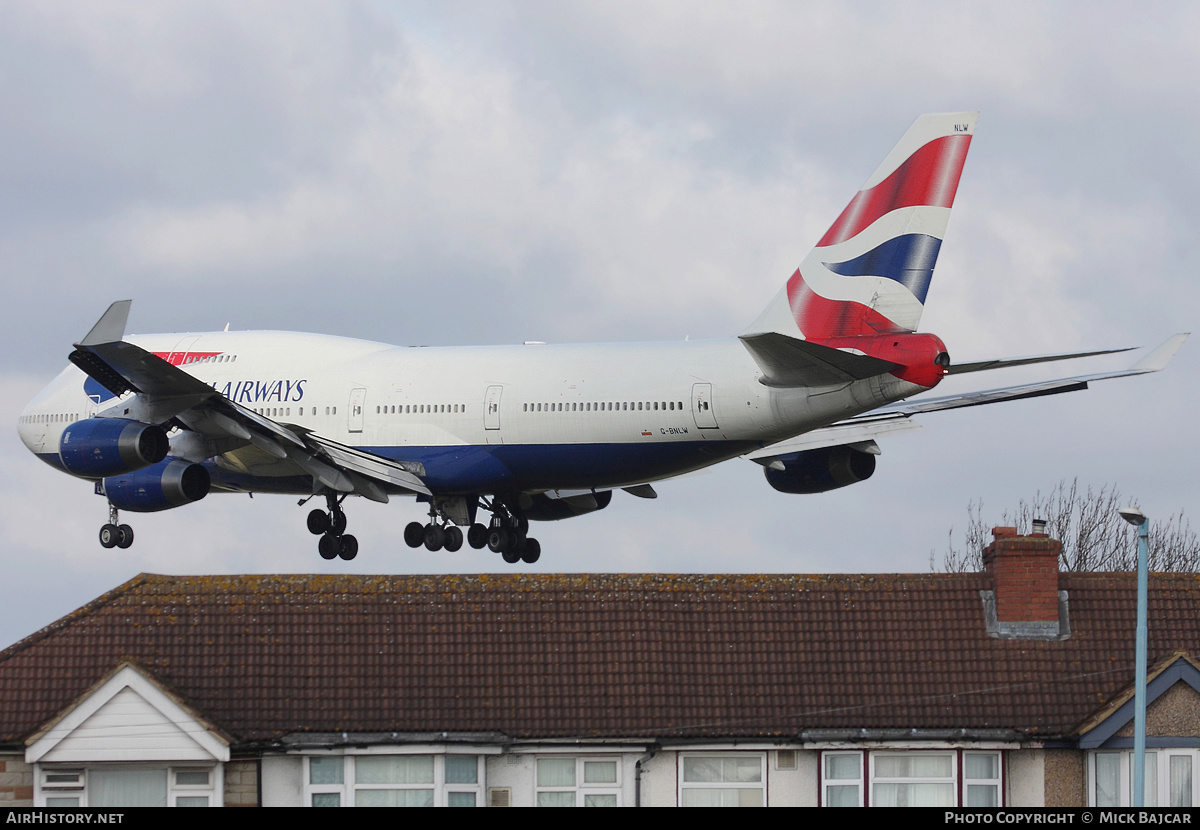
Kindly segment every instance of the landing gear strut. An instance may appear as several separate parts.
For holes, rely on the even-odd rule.
[[[348,523],[345,514],[341,508],[341,500],[334,494],[328,492],[325,496],[327,503],[327,510],[314,509],[307,516],[307,526],[310,533],[321,536],[318,546],[319,553],[323,559],[330,560],[339,557],[347,561],[354,559],[358,552],[358,543],[356,537],[344,533]]]
[[[119,524],[119,513],[117,508],[109,504],[109,522],[102,526],[99,533],[99,539],[103,548],[110,549],[114,547],[126,549],[132,545],[134,538],[133,528],[126,524]]]

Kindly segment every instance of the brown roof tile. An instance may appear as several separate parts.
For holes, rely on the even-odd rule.
[[[1063,574],[1061,586],[1070,592],[1071,639],[1054,642],[992,639],[986,635],[980,590],[992,588],[989,575],[761,575],[167,576],[143,574],[0,653],[0,742],[21,741],[124,659],[133,659],[239,741],[274,739],[293,732],[498,732],[516,737],[703,737],[787,735],[815,729],[1003,729],[1043,735],[1066,735],[1132,680],[1134,592],[1129,574]],[[1181,650],[1200,655],[1200,576],[1156,575],[1151,580],[1151,660]]]

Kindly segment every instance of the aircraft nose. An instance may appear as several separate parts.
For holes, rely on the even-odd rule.
[[[38,415],[28,408],[21,413],[18,419],[17,429],[20,439],[31,452],[40,453],[44,445],[45,425],[39,422]]]

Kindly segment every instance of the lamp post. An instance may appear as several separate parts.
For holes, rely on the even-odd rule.
[[[1138,545],[1137,572],[1137,601],[1135,691],[1135,724],[1133,790],[1133,807],[1144,807],[1146,719],[1147,630],[1148,552],[1149,519],[1141,510],[1135,507],[1127,507],[1117,511],[1125,520],[1137,527]]]

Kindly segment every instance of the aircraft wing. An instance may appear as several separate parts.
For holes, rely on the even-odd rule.
[[[744,457],[765,466],[771,466],[779,457],[787,454],[833,446],[851,445],[871,454],[880,454],[875,439],[885,435],[894,435],[919,430],[922,426],[907,415],[898,413],[875,416],[870,414],[836,423],[748,453]]]
[[[1173,336],[1140,360],[1125,369],[931,398],[918,398],[886,406],[860,416],[842,421],[748,453],[744,457],[769,467],[780,455],[832,446],[851,445],[863,451],[878,454],[879,450],[874,441],[878,437],[912,431],[921,427],[910,418],[916,414],[1030,398],[1086,389],[1090,382],[1155,372],[1163,370],[1189,335],[1182,332]],[[963,365],[970,367],[961,371],[976,371],[1123,351],[1117,350],[988,361]]]
[[[174,420],[178,425],[202,435],[224,451],[249,444],[279,460],[287,460],[326,487],[342,493],[356,493],[374,501],[385,502],[389,499],[381,484],[428,495],[430,491],[420,479],[426,472],[420,463],[395,461],[346,446],[302,429],[278,423],[224,397],[211,386],[161,358],[122,339],[130,301],[115,302],[70,355],[70,361],[114,394],[137,393],[139,397],[128,401],[127,416],[154,424]]]

